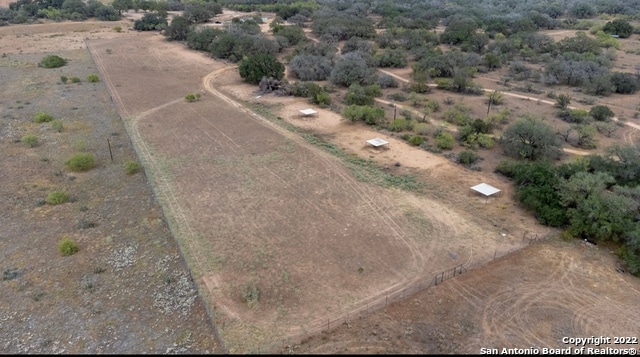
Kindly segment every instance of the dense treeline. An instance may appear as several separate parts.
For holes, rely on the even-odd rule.
[[[18,1],[10,3],[8,8],[0,8],[0,26],[4,25],[26,23],[41,18],[59,21],[64,20],[73,20],[77,21],[86,19],[92,17],[105,21],[115,21],[120,19],[120,14],[112,5],[105,5],[97,0],[90,0],[86,2],[82,0],[18,0]]]
[[[567,164],[556,166],[548,161],[526,162],[504,162],[498,167],[497,171],[515,180],[517,191],[516,196],[519,201],[531,210],[541,223],[566,229],[562,234],[567,238],[575,237],[603,242],[611,241],[621,245],[617,253],[627,264],[630,273],[640,276],[640,145],[634,146],[615,145],[607,150],[606,155],[589,156]]]

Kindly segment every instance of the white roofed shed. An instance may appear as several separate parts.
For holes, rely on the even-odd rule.
[[[485,183],[481,183],[479,184],[474,186],[470,188],[470,189],[483,195],[487,198],[495,194],[500,194],[501,190]]]

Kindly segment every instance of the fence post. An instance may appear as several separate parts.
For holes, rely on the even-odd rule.
[[[388,295],[386,295],[385,300],[385,306],[387,306],[388,302]]]
[[[107,138],[107,141],[110,154],[111,162],[112,164],[113,162],[113,156],[111,147],[109,138]]]
[[[327,320],[327,330],[329,330],[329,317]]]
[[[494,251],[494,256],[493,260],[497,259],[496,258],[497,251]]]

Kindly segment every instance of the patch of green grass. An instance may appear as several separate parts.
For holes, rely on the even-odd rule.
[[[51,129],[58,132],[62,132],[64,128],[64,127],[63,123],[59,120],[52,120],[50,126],[51,124]]]
[[[413,176],[407,175],[395,175],[385,171],[374,163],[346,153],[335,145],[324,141],[315,135],[310,133],[306,133],[298,127],[278,119],[278,117],[271,112],[271,109],[277,109],[284,105],[280,104],[269,106],[259,103],[252,103],[240,100],[232,94],[225,92],[226,95],[241,102],[246,106],[258,114],[283,127],[288,131],[300,134],[308,142],[320,147],[326,151],[342,159],[357,180],[364,182],[374,183],[387,188],[397,188],[409,191],[418,192],[423,192],[423,184],[417,181]]]
[[[26,134],[28,135],[24,135],[21,139],[21,142],[26,145],[30,147],[34,147],[37,146],[38,142],[38,138],[35,135],[31,134]]]
[[[75,171],[86,171],[92,169],[95,165],[95,158],[93,154],[89,153],[78,153],[73,156],[64,163],[70,170]]]
[[[413,145],[415,146],[419,146],[424,142],[424,138],[422,136],[418,135],[413,135],[415,136],[410,137],[408,141]]]
[[[190,93],[185,96],[185,100],[188,102],[192,102],[196,101],[200,99],[201,95],[200,93]]]
[[[255,309],[259,307],[259,300],[260,292],[257,285],[254,281],[249,281],[245,286],[243,292],[242,290],[242,295],[243,301],[247,303],[250,308]]]
[[[86,151],[86,142],[83,140],[77,140],[76,142],[75,140],[74,146],[76,149],[77,150],[82,152]]]
[[[96,74],[89,74],[87,77],[87,81],[90,83],[96,83],[100,81],[99,76]]]
[[[422,184],[416,180],[413,176],[407,175],[394,175],[385,171],[374,163],[363,159],[357,156],[348,154],[343,151],[334,144],[323,141],[314,134],[306,133],[301,136],[308,142],[320,147],[326,151],[342,159],[350,170],[356,179],[363,182],[367,182],[377,184],[384,187],[393,188],[397,188],[409,191],[422,192]]]
[[[81,229],[85,229],[94,228],[98,225],[94,222],[83,219],[79,222],[78,227]]]
[[[141,166],[138,162],[129,160],[124,163],[124,167],[125,171],[128,175],[132,175],[140,171],[141,167]]]
[[[69,199],[69,195],[66,193],[62,191],[53,191],[47,195],[47,197],[45,200],[46,203],[54,205],[61,204],[67,202]]]
[[[58,251],[64,256],[70,256],[78,252],[79,250],[79,246],[72,240],[66,237],[59,242],[58,247]]]
[[[55,119],[54,118],[53,116],[47,113],[43,112],[37,112],[34,116],[34,122],[39,123],[48,122],[50,122]]]
[[[50,68],[58,68],[63,66],[67,64],[67,60],[59,56],[55,55],[46,55],[38,64],[39,67]]]

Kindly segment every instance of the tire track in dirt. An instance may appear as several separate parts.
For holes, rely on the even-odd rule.
[[[91,46],[87,39],[84,39],[85,48],[87,48],[104,81],[106,84],[110,94],[113,102],[123,117],[127,117],[130,115],[125,107],[121,98],[118,92],[115,87],[111,78],[103,63],[102,57],[96,49]]]
[[[153,174],[154,180],[159,184],[155,186],[160,188],[158,196],[163,197],[170,208],[170,212],[164,213],[173,213],[176,215],[167,214],[167,217],[172,217],[176,220],[176,224],[174,228],[177,237],[183,237],[181,240],[186,243],[189,249],[189,254],[196,262],[200,266],[204,266],[203,259],[207,259],[196,253],[199,251],[195,248],[196,235],[187,218],[183,208],[180,204],[174,189],[172,187],[166,174]],[[141,120],[148,116],[157,112],[171,105],[183,101],[182,97],[149,110],[129,120],[125,120],[136,140],[132,140],[140,149],[144,161],[150,164],[153,173],[161,173],[162,169],[153,157],[151,150],[140,134],[138,126]],[[180,228],[186,227],[186,233]]]
[[[500,303],[497,307],[493,306],[490,316],[493,316],[502,314],[510,316],[510,320],[514,318],[518,320],[514,327],[502,321],[498,322],[494,321],[487,325],[483,319],[481,326],[484,333],[495,338],[496,335],[503,336],[507,335],[512,336],[517,336],[521,338],[530,337],[522,330],[521,326],[529,326],[527,321],[523,321],[523,314],[526,320],[526,314],[520,313],[517,314],[509,313],[508,309],[512,309],[517,304],[511,303],[514,297],[511,293],[511,291],[503,292],[504,296],[504,302]],[[485,302],[489,297],[485,294],[462,283],[455,279],[451,279],[447,281],[447,287],[464,298],[473,309],[483,314],[487,312],[487,308]],[[534,336],[534,339],[542,341],[542,337]],[[496,326],[500,326],[502,330],[496,332]],[[529,304],[535,304],[528,299]],[[504,306],[508,304],[510,306],[505,309]],[[517,302],[522,301],[519,298]]]
[[[266,165],[248,165],[247,169],[257,172],[258,174],[253,175],[257,180],[263,182],[265,185],[269,183],[268,179],[258,171],[262,169],[268,172],[272,176],[276,178],[286,186],[290,186],[290,181],[281,176],[276,173]],[[188,107],[200,120],[200,122],[213,128],[217,132],[232,143],[234,147],[230,149],[236,154],[240,154],[241,145],[237,144],[234,140],[217,127],[211,120],[209,120],[199,112],[190,106]],[[302,202],[309,208],[320,214],[337,224],[340,224],[335,218],[330,215],[306,195],[299,194],[297,190],[292,190],[291,193],[295,193],[298,202]],[[259,204],[271,200],[276,199],[266,191],[265,192],[262,200],[256,200],[254,203],[244,207],[242,211],[235,212],[235,216],[242,217],[244,212],[249,212],[252,208]],[[206,129],[194,122],[190,123],[199,128],[201,133],[203,133],[213,141],[217,143],[219,142],[210,135]]]
[[[383,221],[385,221],[391,225],[395,235],[402,238],[406,234],[398,224],[387,214],[385,210],[376,205],[374,200],[351,175],[347,173],[334,162],[333,158],[328,158],[324,152],[317,150],[313,147],[315,155],[332,168],[334,172],[344,179],[349,186],[362,198],[368,203],[375,213],[379,215]],[[311,149],[311,147],[297,135],[294,135],[273,124],[266,119],[248,110],[241,105],[226,96],[212,87],[211,83],[216,76],[224,71],[237,67],[233,66],[220,69],[206,76],[203,80],[204,87],[210,92],[255,118],[263,125],[276,131],[288,138],[296,142],[300,145]]]
[[[632,129],[628,129],[622,132],[624,142],[628,144],[629,145],[635,145],[636,140],[638,132],[638,130]]]
[[[515,289],[511,289],[500,291],[490,296],[486,301],[485,306],[482,312],[481,324],[484,335],[493,341],[502,341],[507,344],[511,341],[507,341],[505,330],[512,336],[518,336],[522,341],[539,340],[537,336],[531,336],[528,324],[522,325],[523,315],[526,315],[532,304],[546,297],[542,292],[547,291],[555,285],[554,282],[560,278],[563,273],[562,267],[563,261],[556,263],[552,274],[548,275],[542,280],[534,284],[524,284]],[[519,323],[513,321],[515,318]]]

